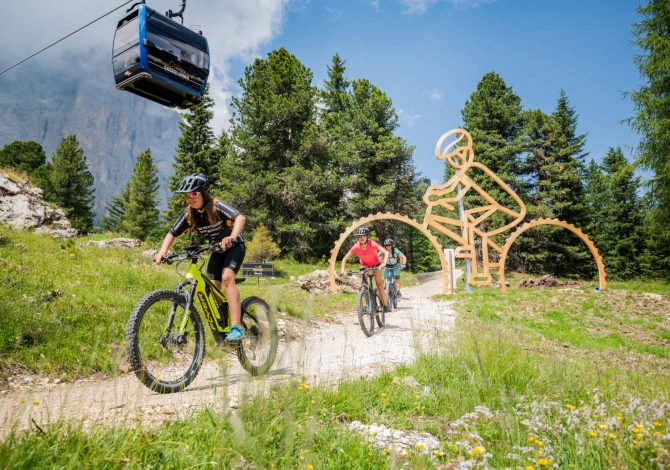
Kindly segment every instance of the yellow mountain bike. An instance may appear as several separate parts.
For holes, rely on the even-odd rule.
[[[163,289],[150,292],[142,298],[131,313],[126,331],[127,352],[131,368],[142,383],[158,393],[171,393],[183,390],[194,380],[202,364],[205,353],[205,333],[201,316],[201,311],[209,325],[217,345],[225,345],[225,336],[232,326],[226,296],[201,271],[198,261],[206,254],[219,250],[218,245],[201,248],[193,246],[180,253],[172,254],[162,259],[166,264],[190,262],[185,279],[178,284],[176,290]],[[254,376],[266,373],[273,364],[277,351],[278,337],[275,317],[268,304],[259,297],[248,297],[241,302],[241,322],[246,334],[242,340],[232,345],[244,369]]]

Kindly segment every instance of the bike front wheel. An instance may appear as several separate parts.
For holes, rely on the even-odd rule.
[[[359,325],[366,336],[372,336],[374,332],[374,321],[373,316],[374,309],[373,300],[368,289],[363,289],[359,291],[357,303],[357,309]]]
[[[241,319],[242,325],[245,330],[245,336],[238,344],[236,352],[243,368],[253,376],[265,374],[271,367],[275,360],[278,343],[278,336],[276,320],[268,304],[259,297],[250,297],[243,300],[241,306],[242,315]]]
[[[127,353],[131,368],[142,383],[149,388],[159,393],[170,393],[182,391],[194,380],[202,364],[205,351],[205,336],[200,316],[193,310],[185,312],[186,299],[174,290],[158,290],[149,293],[137,304],[130,316],[126,331]],[[168,317],[174,311],[173,324],[168,328]],[[180,331],[182,323],[185,327],[184,332]]]

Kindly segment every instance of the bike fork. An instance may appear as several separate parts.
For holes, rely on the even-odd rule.
[[[188,314],[191,310],[196,287],[196,281],[187,280],[182,283],[179,283],[176,290],[178,292],[183,292],[186,285],[191,284],[191,288],[186,294],[186,303],[184,309],[184,314],[179,327],[179,334],[184,334],[188,318]],[[173,327],[174,319],[176,315],[176,304],[173,304],[169,312],[165,335],[168,335]]]

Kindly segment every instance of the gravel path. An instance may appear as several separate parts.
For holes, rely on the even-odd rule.
[[[217,409],[234,408],[250,393],[259,393],[273,383],[295,379],[311,384],[333,385],[342,380],[363,376],[371,376],[399,364],[412,362],[418,354],[430,351],[444,343],[438,338],[448,338],[454,327],[455,314],[449,302],[431,300],[431,296],[441,291],[441,280],[438,275],[420,285],[404,289],[398,310],[387,314],[387,325],[381,329],[376,328],[374,336],[366,338],[361,331],[355,313],[340,314],[336,323],[320,323],[312,327],[301,339],[288,342],[280,342],[277,359],[269,375],[260,380],[250,377],[240,366],[234,354],[227,355],[226,360],[206,361],[197,378],[184,392],[162,395],[151,392],[131,374],[107,379],[89,379],[69,384],[53,384],[36,387],[32,390],[10,391],[0,395],[0,436],[6,435],[12,428],[23,429],[38,426],[45,430],[50,423],[59,420],[80,422],[86,425],[95,422],[110,424],[142,422],[148,424],[186,417],[193,412],[206,407]]]

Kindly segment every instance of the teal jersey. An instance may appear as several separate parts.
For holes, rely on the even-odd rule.
[[[400,251],[400,250],[395,247],[393,247],[388,257],[386,266],[389,267],[394,267],[399,266],[400,262],[400,256],[404,256]]]

